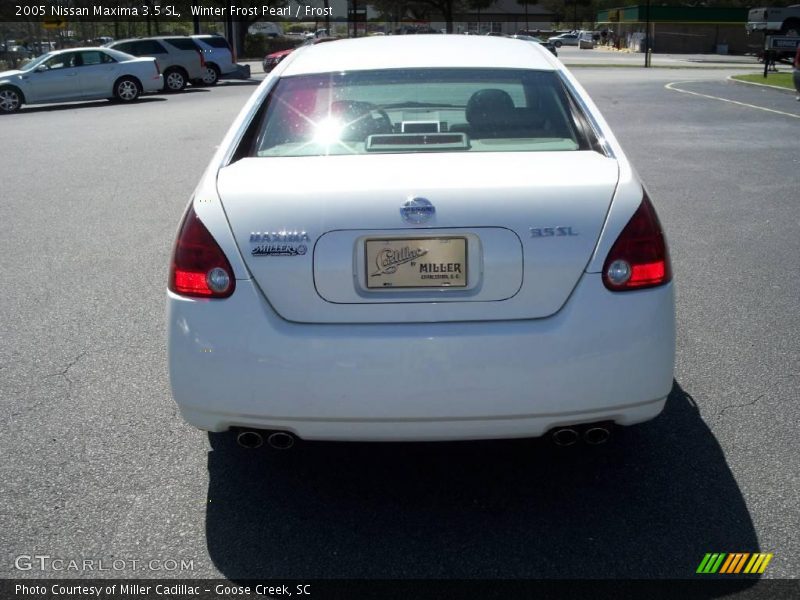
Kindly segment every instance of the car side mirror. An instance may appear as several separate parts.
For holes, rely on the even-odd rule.
[[[35,71],[38,72],[44,72],[48,70],[49,68],[45,65],[44,64],[36,67]]]

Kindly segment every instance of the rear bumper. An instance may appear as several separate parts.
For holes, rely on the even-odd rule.
[[[608,420],[627,426],[659,415],[672,385],[674,353],[674,303],[672,286],[614,295],[604,289],[599,275],[584,275],[570,300],[554,317],[537,320],[457,323],[330,325],[290,323],[278,317],[249,280],[239,280],[233,297],[222,301],[191,300],[168,294],[169,371],[173,395],[187,422],[201,429],[220,431],[233,426],[289,431],[304,439],[389,441],[480,439],[540,436],[553,427]]]
[[[164,85],[163,76],[159,74],[157,78],[152,78],[146,79],[142,81],[142,93],[148,93],[159,92],[163,90]]]

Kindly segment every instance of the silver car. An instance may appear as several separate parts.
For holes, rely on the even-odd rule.
[[[154,58],[139,58],[114,50],[102,48],[77,48],[46,53],[17,70],[0,73],[0,112],[9,113],[17,110],[24,104],[54,103],[108,98],[124,102],[133,102],[143,93],[159,91],[163,86],[163,79]]]
[[[552,43],[556,47],[554,48],[559,48],[563,45],[572,46],[579,46],[580,36],[575,33],[566,33],[548,38],[548,42]]]

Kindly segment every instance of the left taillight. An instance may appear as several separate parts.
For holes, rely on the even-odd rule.
[[[612,291],[627,291],[655,287],[668,283],[672,277],[670,261],[666,241],[656,213],[649,199],[645,193],[640,205],[613,245],[605,261],[602,276],[605,287]]]
[[[235,278],[229,262],[221,249],[208,230],[196,215],[194,208],[190,207],[181,224],[174,247],[168,286],[172,292],[185,296],[211,298],[228,298],[235,290]]]
[[[197,54],[198,53],[200,60],[201,69],[203,69],[206,67],[206,63],[205,58],[202,51],[200,49],[196,49]]]

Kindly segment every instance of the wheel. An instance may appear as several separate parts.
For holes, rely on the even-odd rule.
[[[0,112],[5,113],[11,113],[19,110],[22,103],[22,96],[20,92],[14,88],[7,87],[0,89]]]
[[[556,48],[560,48],[562,46],[562,42],[558,41],[553,42],[553,43]]]
[[[176,92],[181,91],[187,86],[187,79],[183,71],[174,67],[173,69],[168,69],[164,74],[164,91],[171,92]]]
[[[207,64],[202,78],[202,84],[204,85],[211,86],[216,85],[219,79],[221,74],[220,69],[216,65],[212,64]]]
[[[115,83],[114,90],[114,98],[121,102],[133,102],[139,97],[141,90],[139,83],[132,77],[122,77]]]

